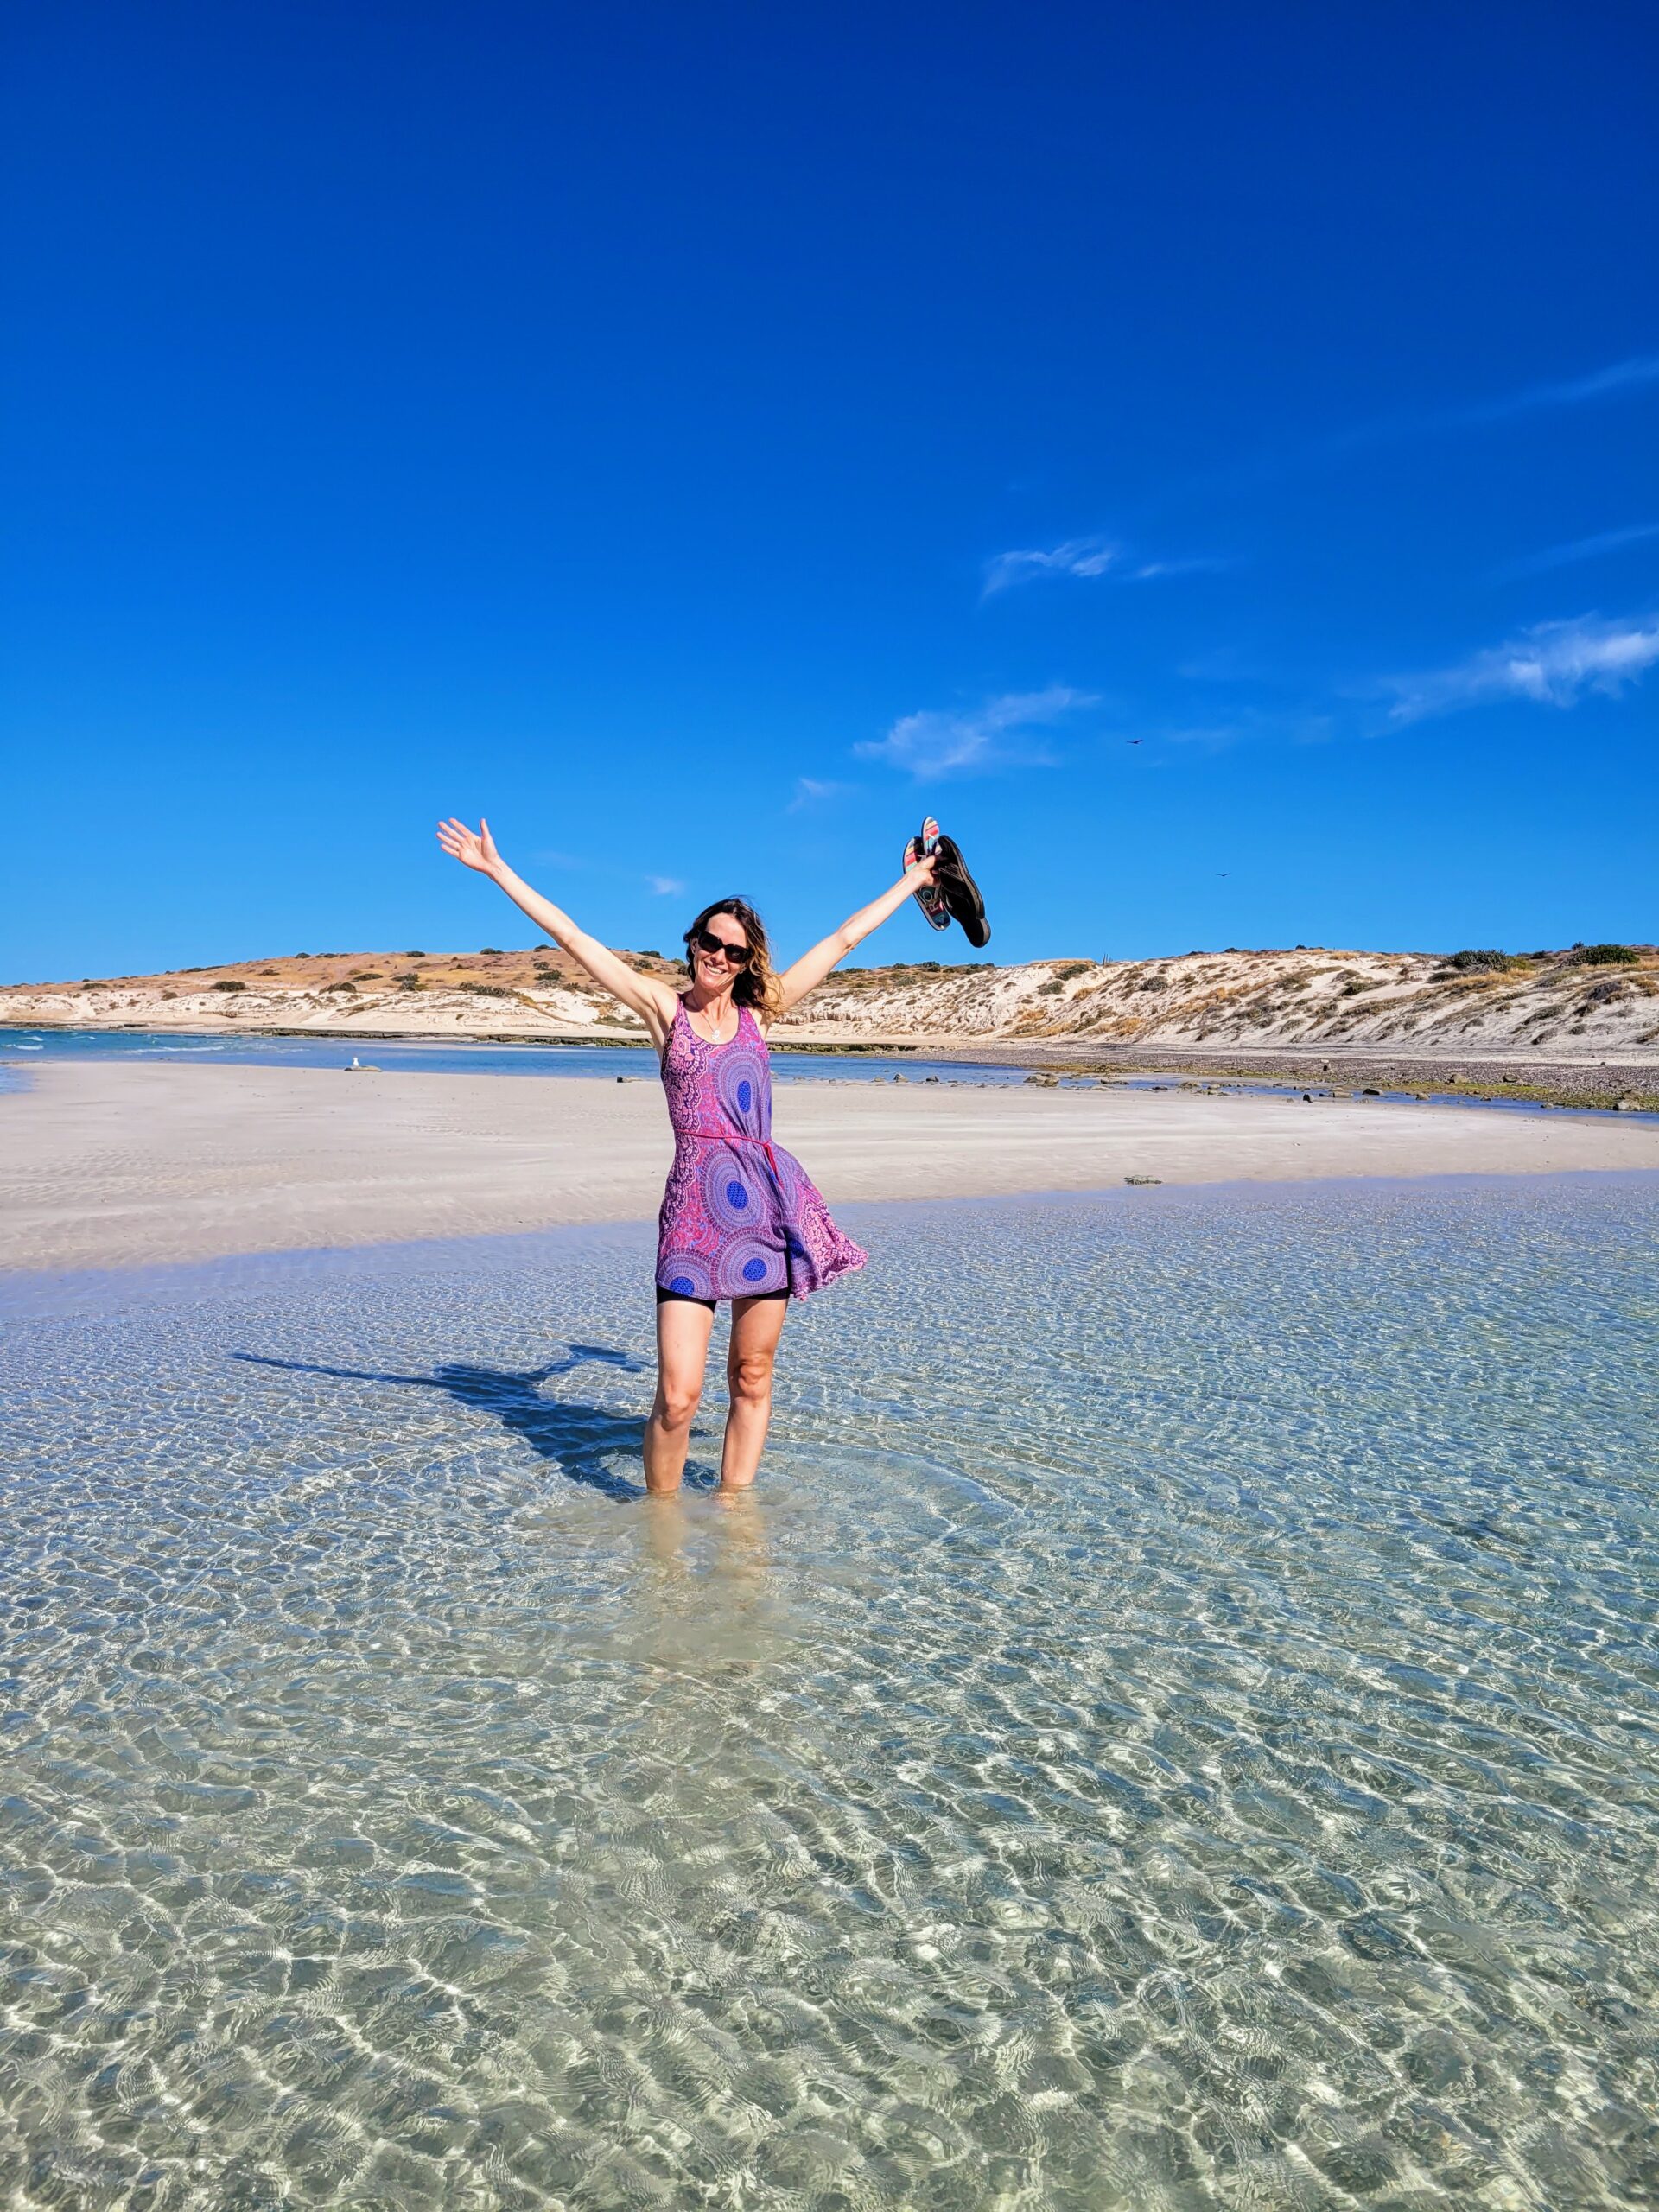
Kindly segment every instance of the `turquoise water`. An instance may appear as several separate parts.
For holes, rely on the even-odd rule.
[[[1626,1177],[1187,1192],[846,1211],[875,1265],[790,1318],[774,1449],[756,1495],[642,1503],[633,1457],[649,1389],[648,1233],[632,1229],[6,1288],[3,1781],[0,1783],[0,2202],[16,2207],[738,2208],[1612,2207],[1659,2202],[1659,1708],[1654,1396],[1659,1376],[1659,1179]],[[718,1406],[692,1450],[699,1486],[718,1452]]]
[[[0,1092],[26,1088],[29,1071],[42,1065],[64,1061],[113,1060],[342,1068],[354,1057],[385,1071],[658,1078],[656,1052],[641,1046],[423,1042],[321,1035],[203,1034],[172,1032],[10,1029],[0,1024]],[[1028,1073],[1025,1066],[931,1059],[915,1053],[802,1052],[774,1047],[771,1063],[779,1082],[907,1080],[994,1088],[1024,1084]],[[1433,1103],[1474,1111],[1605,1118],[1601,1110],[1550,1108],[1522,1100],[1469,1098],[1452,1091],[1433,1094]],[[1302,1084],[1252,1080],[1209,1085],[1220,1090],[1300,1096]],[[1182,1086],[1182,1078],[1113,1075],[1112,1083],[1126,1089],[1159,1090]],[[1418,1099],[1421,1092],[1391,1090],[1376,1094],[1392,1103]],[[1061,1088],[1094,1080],[1055,1071]],[[1322,1080],[1310,1085],[1317,1096],[1327,1096],[1330,1085]]]
[[[492,1073],[545,1077],[633,1075],[658,1079],[656,1051],[640,1046],[423,1042],[339,1035],[200,1034],[188,1032],[11,1029],[0,1026],[0,1084],[47,1062],[107,1060],[340,1068],[355,1058],[388,1071]],[[933,1060],[912,1053],[808,1052],[778,1047],[772,1053],[774,1073],[779,1080],[873,1081],[902,1073],[912,1082],[934,1075],[941,1080],[1003,1084],[1023,1082],[1025,1070]]]

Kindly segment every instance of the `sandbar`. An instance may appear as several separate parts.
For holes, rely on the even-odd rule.
[[[120,1267],[644,1218],[655,1215],[671,1148],[664,1103],[655,1081],[89,1062],[31,1070],[26,1088],[0,1095],[0,1265],[17,1270]],[[799,1156],[831,1202],[970,1197],[1118,1186],[1137,1174],[1167,1184],[1659,1168],[1659,1122],[1386,1102],[1158,1091],[819,1082],[779,1086],[775,1135]]]

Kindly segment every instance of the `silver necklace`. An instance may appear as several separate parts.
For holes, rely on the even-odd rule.
[[[716,1033],[711,1036],[705,1035],[701,1032],[696,1033],[702,1040],[712,1045],[718,1045],[730,1040],[720,1033],[717,1027]],[[734,1029],[731,1034],[734,1036],[737,1029],[741,1025],[741,1015],[734,1007]]]

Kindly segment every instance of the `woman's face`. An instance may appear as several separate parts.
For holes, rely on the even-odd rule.
[[[715,994],[732,988],[746,967],[748,939],[742,925],[731,913],[717,912],[709,918],[701,931],[692,938],[690,949],[694,979],[700,988]]]

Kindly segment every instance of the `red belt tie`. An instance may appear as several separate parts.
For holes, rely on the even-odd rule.
[[[781,1191],[782,1180],[772,1140],[740,1132],[717,1132],[694,1130],[683,1133],[692,1139],[727,1144],[745,1144],[758,1145],[765,1151],[774,1180]]]

